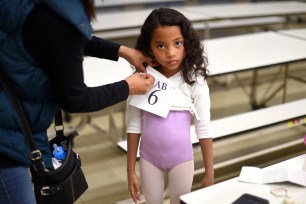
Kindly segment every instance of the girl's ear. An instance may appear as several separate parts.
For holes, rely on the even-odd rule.
[[[149,52],[150,58],[151,56],[153,60],[154,59],[155,62],[155,57],[152,51],[150,49]]]
[[[149,47],[148,51],[150,56],[152,59],[152,63],[154,64],[153,67],[159,66],[160,65],[156,60],[154,55],[151,49],[151,47]]]
[[[154,64],[151,66],[155,67],[158,67],[160,65],[153,56],[152,64]]]
[[[151,47],[149,47],[148,50],[150,56],[154,58],[154,55],[152,51]]]
[[[152,55],[151,54],[152,60],[152,67],[158,67],[160,65],[157,61],[155,57]]]

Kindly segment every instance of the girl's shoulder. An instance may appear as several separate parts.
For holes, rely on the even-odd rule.
[[[209,92],[209,89],[207,81],[204,76],[200,76],[202,75],[199,76],[195,76],[194,79],[195,82],[192,84],[190,88],[192,95],[196,95],[200,94],[201,95],[205,93]]]
[[[191,74],[192,80],[193,81],[195,82],[190,86],[200,86],[207,85],[207,82],[204,76],[198,73],[194,72]]]
[[[199,88],[208,86],[207,81],[204,76],[200,75],[193,74],[192,77],[192,81],[194,81],[194,83],[192,84],[188,84],[184,79],[182,72],[180,71],[168,79],[175,85],[173,86],[177,86],[184,87],[184,89],[188,89],[192,90],[195,89],[199,89]]]
[[[194,85],[199,85],[200,86],[207,85],[207,82],[204,76],[200,75],[198,76],[196,76],[194,77],[195,81]]]

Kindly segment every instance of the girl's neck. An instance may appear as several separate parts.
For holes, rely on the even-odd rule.
[[[162,67],[156,67],[155,69],[165,76],[166,78],[170,78],[171,77],[180,71],[182,69],[171,70],[165,69]]]

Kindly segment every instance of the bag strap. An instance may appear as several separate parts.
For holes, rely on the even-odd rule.
[[[33,138],[32,133],[30,128],[25,114],[19,99],[13,91],[13,90],[9,81],[1,74],[0,75],[0,83],[17,113],[18,122],[22,130],[30,150],[30,159],[33,161],[34,165],[34,169],[38,172],[44,172],[45,170],[45,165],[42,159],[42,155],[39,149],[36,148],[35,142]],[[55,121],[56,126],[60,126],[63,127],[63,124],[61,110],[60,108],[57,108],[56,112]],[[59,133],[63,133],[63,128],[60,130],[56,130],[56,136],[57,136],[64,137],[62,136],[64,135]]]
[[[54,128],[56,133],[56,137],[60,137],[62,140],[64,136],[64,128],[62,116],[62,112],[60,108],[57,108],[56,111],[54,121]]]

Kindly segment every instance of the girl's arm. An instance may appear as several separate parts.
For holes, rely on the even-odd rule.
[[[196,131],[197,137],[198,137],[201,148],[203,161],[205,170],[204,176],[201,182],[201,187],[206,187],[214,184],[214,179],[213,156],[213,150],[212,141],[211,134],[212,136],[210,116],[211,115],[210,110],[210,103],[209,88],[206,81],[202,82],[201,83],[201,79],[197,79],[199,83],[197,83],[193,86],[192,95],[200,120],[194,120]]]
[[[201,187],[203,187],[203,188],[214,184],[214,177],[213,158],[213,151],[212,142],[212,138],[202,138],[204,139],[199,139],[199,142],[201,147],[202,155],[205,171],[203,178],[201,182]]]
[[[128,186],[131,196],[135,203],[137,203],[137,201],[140,201],[140,192],[138,179],[136,174],[135,169],[137,154],[140,137],[140,134],[134,133],[128,133],[127,136],[127,170],[128,182]]]

